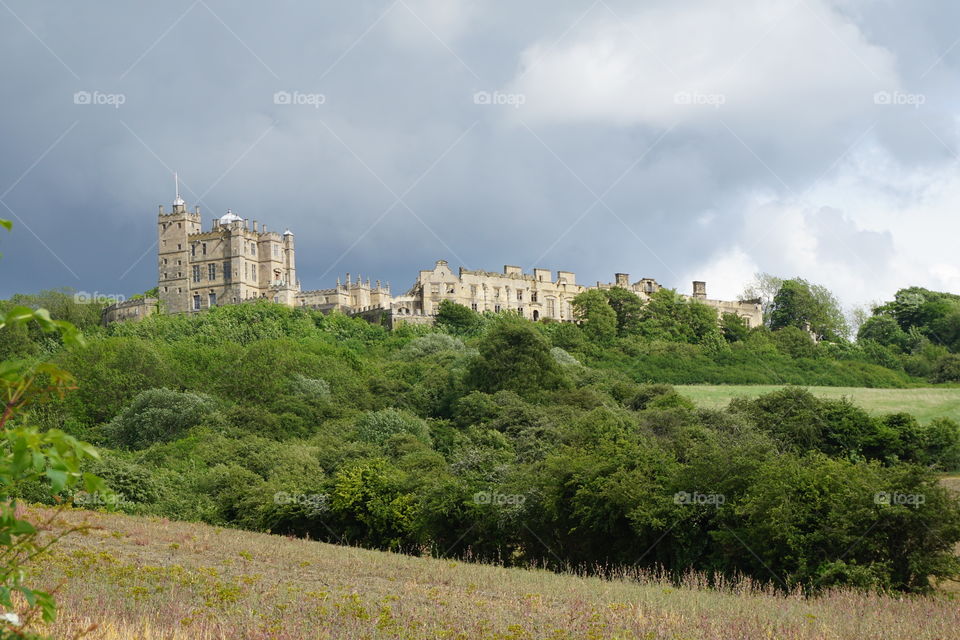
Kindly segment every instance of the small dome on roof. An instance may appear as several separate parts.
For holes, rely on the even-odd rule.
[[[236,221],[242,221],[242,218],[232,213],[232,211],[228,209],[226,214],[219,219],[220,225],[229,224]]]
[[[285,236],[290,235],[290,236],[294,235],[292,231],[288,228],[284,233],[283,235]]]

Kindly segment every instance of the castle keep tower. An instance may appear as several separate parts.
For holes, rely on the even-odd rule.
[[[292,307],[300,288],[296,278],[294,236],[289,230],[282,235],[241,217],[228,210],[226,214],[213,220],[210,230],[203,231],[199,208],[189,213],[178,189],[172,212],[165,213],[161,205],[158,220],[159,246],[158,250],[159,298],[164,313],[182,313],[207,309],[223,304],[232,304],[254,299],[265,299]]]
[[[201,218],[198,206],[193,213],[186,210],[185,201],[180,197],[178,185],[171,213],[165,213],[162,204],[159,208],[158,223],[158,296],[165,311],[169,313],[180,313],[188,310],[187,303],[190,297],[188,236],[193,233],[198,233],[201,229]]]

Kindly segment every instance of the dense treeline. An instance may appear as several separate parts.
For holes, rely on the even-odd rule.
[[[807,338],[812,353],[793,354],[775,331],[744,331],[729,319],[717,326],[697,305],[665,292],[639,307],[616,291],[579,299],[584,325],[526,322],[514,316],[480,316],[463,307],[445,305],[436,328],[385,329],[339,315],[328,316],[266,304],[231,306],[192,316],[159,316],[101,329],[78,311],[73,320],[88,331],[88,346],[66,353],[42,334],[0,335],[3,358],[52,356],[76,376],[78,389],[61,400],[32,407],[27,417],[45,427],[57,427],[99,445],[104,458],[90,469],[118,491],[125,510],[405,551],[466,557],[522,565],[658,568],[677,575],[691,569],[725,577],[745,575],[780,586],[814,590],[840,584],[914,591],[928,590],[931,578],[955,575],[959,567],[951,548],[960,538],[960,505],[938,484],[936,471],[960,468],[960,425],[945,419],[921,425],[907,414],[872,417],[848,402],[821,400],[796,387],[717,411],[698,410],[668,385],[647,383],[712,370],[727,376],[754,363],[807,383],[818,376],[904,385],[910,378],[876,364],[825,354]]]
[[[872,345],[873,349],[887,351],[891,362],[897,363],[911,375],[927,378],[935,382],[951,382],[960,381],[960,296],[954,294],[930,291],[919,286],[899,290],[893,300],[874,308],[872,316],[863,323],[858,332],[858,343]]]

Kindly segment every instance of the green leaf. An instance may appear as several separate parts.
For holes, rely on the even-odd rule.
[[[24,597],[27,601],[30,607],[34,607],[37,601],[35,592],[29,588],[21,585],[15,588],[22,593]]]
[[[35,534],[37,531],[34,526],[30,523],[24,520],[17,520],[14,525],[11,532],[14,535],[20,535]]]
[[[68,476],[67,472],[57,469],[49,468],[46,472],[46,476],[50,479],[53,492],[57,493],[63,490],[66,484]]]
[[[104,493],[108,492],[105,482],[101,478],[89,473],[83,473],[82,478],[84,489],[89,493]]]
[[[0,227],[2,227],[8,230],[8,231],[12,230],[13,223],[9,220],[4,219],[0,219]]]
[[[56,604],[52,595],[43,591],[36,591],[34,592],[42,612],[43,621],[50,623],[55,621],[56,617]]]

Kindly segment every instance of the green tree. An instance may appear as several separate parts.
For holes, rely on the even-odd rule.
[[[721,315],[721,330],[726,341],[732,343],[746,340],[750,332],[750,330],[745,319],[735,313],[726,312]]]
[[[616,316],[617,331],[619,335],[627,335],[634,334],[639,330],[643,311],[643,303],[637,294],[621,287],[614,287],[602,290],[607,299],[608,304],[613,310]]]
[[[467,376],[468,383],[472,388],[490,393],[502,390],[511,390],[523,396],[531,396],[546,390],[558,389],[566,384],[561,367],[550,353],[551,346],[530,323],[517,319],[504,319],[496,323],[479,342],[479,354],[470,364]]]
[[[907,335],[893,317],[889,315],[875,315],[866,320],[860,327],[857,333],[857,341],[872,340],[884,346],[893,346],[901,349],[905,349],[908,339]]]
[[[467,307],[448,300],[442,300],[439,305],[435,319],[436,326],[456,335],[470,335],[479,331],[482,326],[482,319],[480,315]]]
[[[774,330],[790,326],[805,330],[809,327],[821,339],[836,341],[844,338],[848,331],[846,321],[837,299],[825,288],[819,285],[814,285],[800,278],[783,281],[772,303],[770,317],[770,328]]]
[[[593,342],[597,344],[609,344],[617,334],[617,313],[611,306],[607,297],[602,291],[593,289],[583,292],[574,298],[572,305],[577,318],[579,318],[584,334]]]

